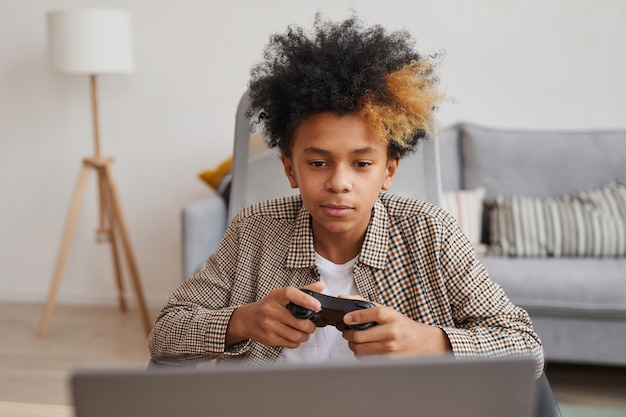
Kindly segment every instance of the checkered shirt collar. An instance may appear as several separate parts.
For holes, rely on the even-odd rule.
[[[387,261],[389,242],[389,236],[390,220],[386,209],[379,199],[375,203],[373,210],[373,215],[370,221],[358,262],[377,269],[384,269]],[[286,263],[286,268],[315,268],[315,253],[311,225],[310,214],[306,208],[302,205],[295,222],[294,229],[290,246],[287,254]]]

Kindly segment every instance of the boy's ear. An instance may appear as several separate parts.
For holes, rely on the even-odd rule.
[[[298,188],[298,185],[293,165],[293,162],[291,158],[281,153],[281,160],[283,164],[284,171],[289,181],[292,188]]]
[[[392,181],[397,171],[399,164],[400,160],[396,157],[397,158],[388,158],[387,162],[385,178],[382,187],[383,190],[387,190],[391,187]]]

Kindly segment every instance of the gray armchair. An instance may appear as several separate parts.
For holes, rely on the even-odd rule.
[[[228,205],[218,193],[214,192],[206,198],[184,207],[182,211],[183,267],[183,280],[202,269],[204,263],[210,254],[216,251],[227,224],[239,210],[250,204],[272,198],[295,194],[297,190],[292,189],[284,173],[278,150],[258,146],[250,130],[250,121],[246,116],[249,99],[246,91],[240,100],[236,115],[231,189]],[[433,138],[419,145],[417,152],[402,159],[390,192],[395,194],[424,200],[439,206],[441,199],[441,179],[439,161],[438,138]]]

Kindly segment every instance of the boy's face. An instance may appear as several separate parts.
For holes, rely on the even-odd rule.
[[[388,158],[387,147],[374,136],[363,118],[355,114],[342,116],[332,113],[319,113],[309,117],[298,127],[295,133],[290,157],[283,156],[284,169],[292,187],[299,188],[304,204],[311,214],[314,236],[336,237],[362,239],[369,224],[372,209],[381,189],[387,191],[398,166],[398,159]]]

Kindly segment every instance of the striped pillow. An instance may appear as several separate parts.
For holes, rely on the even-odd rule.
[[[489,216],[490,238],[489,254],[503,256],[534,256],[543,257],[550,256],[559,257],[572,256],[613,257],[626,256],[626,181],[617,181],[596,189],[550,198],[536,198],[516,196],[501,196],[485,199]]]
[[[450,213],[456,220],[460,228],[470,241],[478,253],[482,253],[486,251],[481,243],[483,207],[483,201],[486,192],[485,188],[481,187],[471,190],[460,190],[444,192],[442,196],[442,208]]]

